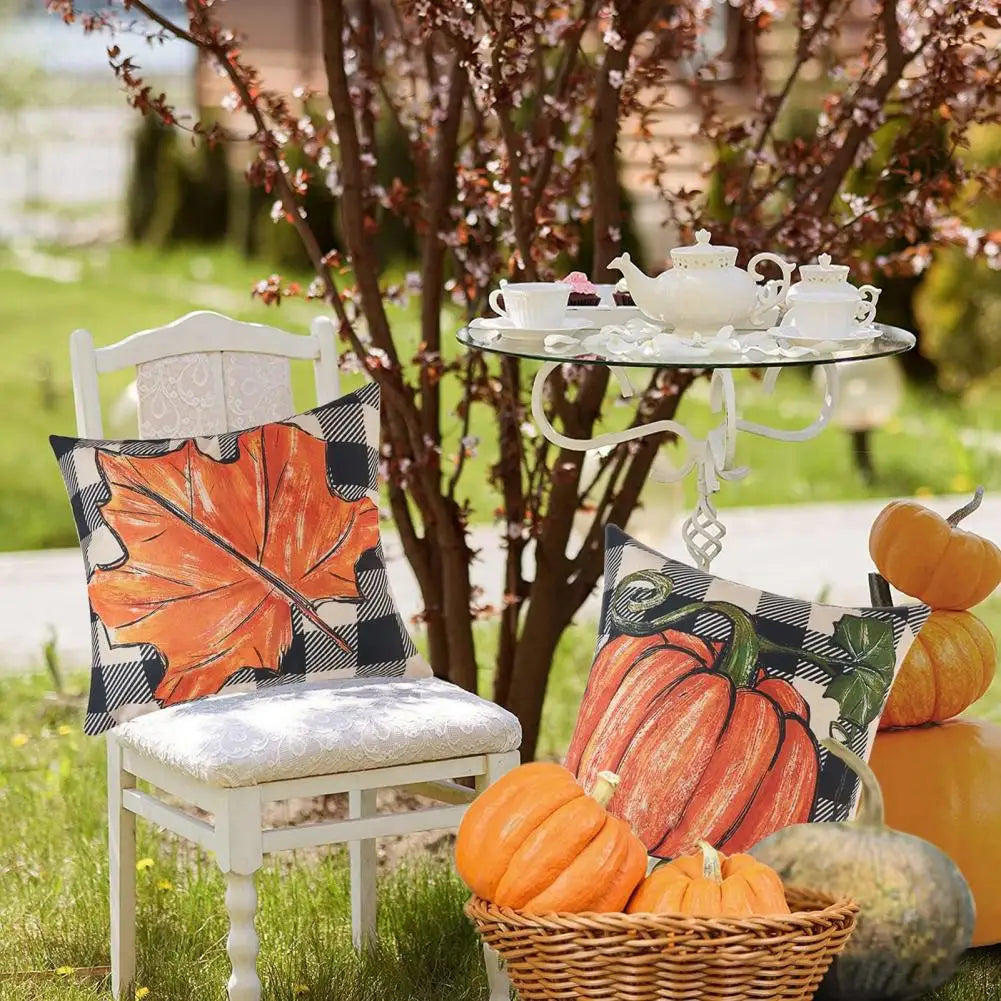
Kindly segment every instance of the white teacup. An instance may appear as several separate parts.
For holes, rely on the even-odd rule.
[[[849,336],[858,329],[871,323],[875,314],[875,303],[846,298],[840,299],[802,299],[791,306],[782,321],[782,328],[791,326],[804,337],[819,340],[826,339],[835,340]]]
[[[495,312],[509,320],[516,327],[527,329],[555,329],[561,327],[566,317],[566,312],[571,289],[569,285],[558,283],[508,283],[502,280],[500,288],[491,292],[487,302]],[[503,308],[498,301],[502,295],[504,302]]]

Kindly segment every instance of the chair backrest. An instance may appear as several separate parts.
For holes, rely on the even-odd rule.
[[[197,310],[167,325],[138,332],[110,346],[95,348],[90,332],[80,328],[71,334],[71,363],[78,435],[89,438],[102,438],[103,430],[99,391],[99,375],[128,367],[135,367],[140,438],[194,437],[238,430],[286,418],[295,413],[290,376],[290,360],[312,360],[318,405],[335,399],[340,391],[334,323],[328,316],[313,319],[309,336],[293,334],[269,326],[238,321],[214,312]]]

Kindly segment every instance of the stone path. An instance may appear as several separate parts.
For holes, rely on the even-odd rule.
[[[723,553],[716,559],[712,570],[723,577],[795,597],[846,605],[868,603],[867,573],[871,568],[867,548],[868,529],[885,501],[869,501],[857,503],[740,508],[722,511],[728,530]],[[90,656],[87,606],[80,555],[75,549],[20,553],[0,553],[0,671],[24,671],[40,667],[42,646],[53,633],[64,666],[85,666]],[[484,601],[499,603],[502,558],[499,531],[482,525],[473,531],[472,546],[481,552],[474,567],[474,582],[484,589]],[[408,618],[422,609],[418,588],[397,539],[387,532],[384,541],[394,593],[401,611]],[[641,512],[630,529],[637,538],[673,557],[687,559],[676,518],[668,531],[656,511]],[[988,498],[971,521],[971,527],[996,538],[1001,536],[1001,498]],[[945,515],[963,504],[966,498],[946,497],[925,500],[926,504]],[[582,622],[595,620],[599,600],[594,595],[578,615]]]

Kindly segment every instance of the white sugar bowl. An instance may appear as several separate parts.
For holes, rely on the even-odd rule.
[[[873,323],[880,290],[872,285],[854,286],[847,280],[850,270],[847,265],[833,265],[829,254],[821,254],[816,265],[800,265],[799,270],[801,280],[791,286],[786,296],[787,312],[781,325],[786,328],[793,326],[798,334],[811,339],[836,339],[848,336],[858,329],[868,327]]]

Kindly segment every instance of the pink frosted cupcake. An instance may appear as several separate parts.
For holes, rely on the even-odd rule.
[[[590,282],[584,272],[572,272],[559,281],[563,284],[571,285],[571,290],[568,301],[568,306],[598,306],[600,302],[597,286]]]

